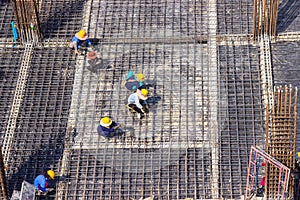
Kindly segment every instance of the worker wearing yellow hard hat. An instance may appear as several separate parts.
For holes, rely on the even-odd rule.
[[[36,177],[34,181],[34,185],[37,191],[44,192],[44,193],[46,192],[53,191],[54,189],[50,187],[49,179],[50,180],[54,180],[55,174],[56,173],[52,170],[44,170],[44,172]]]
[[[118,133],[116,131],[119,127],[119,126],[116,122],[109,118],[109,117],[106,116],[101,118],[100,123],[98,126],[97,130],[98,134],[102,136],[107,138],[111,138],[117,135]]]
[[[148,91],[147,89],[137,89],[136,92],[135,92],[128,97],[128,104],[126,105],[129,110],[129,111],[138,113],[137,114],[137,116],[140,120],[141,119],[144,117],[144,113],[148,113],[148,105],[147,101]]]
[[[80,53],[79,49],[83,48],[87,48],[89,47],[93,48],[93,47],[90,40],[89,41],[87,32],[83,29],[80,30],[80,31],[75,34],[75,36],[73,36],[71,43],[69,45],[70,48],[74,48],[76,54],[80,54]]]

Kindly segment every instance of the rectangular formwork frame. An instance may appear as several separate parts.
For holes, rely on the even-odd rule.
[[[263,159],[266,164],[266,169],[267,167],[271,168],[276,169],[279,171],[277,182],[278,187],[277,192],[275,195],[276,199],[281,200],[285,199],[286,189],[287,191],[289,181],[290,173],[290,169],[258,147],[256,147],[252,146],[251,149],[249,157],[248,173],[247,178],[246,192],[245,199],[251,199],[251,194],[252,196],[253,191],[257,189],[255,183],[257,183],[258,182],[257,177],[259,161],[259,159]],[[267,190],[267,188],[264,189]],[[268,181],[267,179],[266,182]],[[274,181],[276,180],[271,180]]]

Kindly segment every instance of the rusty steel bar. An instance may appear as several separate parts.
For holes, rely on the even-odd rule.
[[[278,4],[279,6],[278,0],[254,0],[253,22],[253,40],[254,42],[258,40],[260,36],[267,35],[275,39],[276,39],[276,27],[278,16]]]
[[[14,10],[14,16],[15,14],[17,28],[20,36],[21,43],[32,42],[40,42],[42,38],[42,34],[41,30],[39,17],[38,12],[38,1],[34,0],[11,0]]]
[[[272,130],[267,135],[266,149],[269,154],[278,160],[291,169],[295,168],[295,162],[294,158],[296,151],[296,119],[297,91],[297,87],[295,90],[295,94],[293,99],[293,90],[292,86],[279,86],[274,89],[273,97],[275,102],[272,108],[272,123],[273,124],[269,125],[266,119],[266,129]],[[281,187],[281,182],[278,186],[278,171],[274,168],[268,167],[266,171],[267,176],[269,181],[267,182],[268,190],[266,189],[268,194],[276,193],[278,188]],[[293,196],[294,192],[293,181],[294,181],[292,176],[289,180],[287,189],[289,195]],[[269,126],[273,128],[269,129]]]

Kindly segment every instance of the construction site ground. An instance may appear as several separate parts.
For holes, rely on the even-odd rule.
[[[262,72],[262,56],[269,56],[271,63],[267,68],[272,72],[272,87],[283,85],[300,86],[300,63],[299,59],[300,45],[300,0],[284,0],[280,1],[277,28],[278,38],[268,42],[270,49],[265,49],[260,41],[252,41],[253,13],[253,0],[97,0],[43,0],[40,4],[40,16],[44,39],[38,45],[13,43],[11,21],[15,20],[13,10],[9,0],[1,0],[0,8],[0,136],[6,158],[9,193],[20,189],[23,180],[33,183],[34,178],[49,166],[57,173],[54,182],[56,194],[47,199],[142,199],[150,197],[154,199],[241,199],[245,193],[249,151],[252,145],[265,148],[265,84],[269,77]],[[150,112],[141,121],[124,107],[130,94],[124,85],[129,70],[144,74],[149,85],[149,96]],[[83,28],[87,30],[98,55],[98,65],[91,66],[85,53],[77,56],[67,45],[73,35]],[[109,116],[120,124],[126,135],[109,140],[98,135],[97,127],[102,116]],[[296,132],[300,130],[298,115]]]

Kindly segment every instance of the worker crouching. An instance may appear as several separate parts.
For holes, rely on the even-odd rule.
[[[80,54],[81,52],[80,53],[79,49],[82,49],[90,47],[93,49],[93,47],[90,40],[88,39],[88,35],[85,30],[81,29],[83,30],[81,30],[75,34],[75,35],[72,39],[71,43],[69,45],[70,48],[74,48],[76,54]]]
[[[38,192],[47,194],[45,193],[48,193],[54,191],[54,188],[51,188],[50,185],[49,180],[54,180],[55,174],[53,170],[44,170],[43,173],[37,176],[34,181],[34,185],[37,191]]]
[[[128,102],[127,106],[130,112],[136,112],[139,119],[142,119],[144,116],[144,114],[149,112],[149,108],[146,99],[147,101],[148,90],[146,89],[140,89],[142,90],[137,89],[136,92],[135,92],[128,97]]]
[[[98,134],[106,138],[111,138],[119,135],[119,132],[116,130],[118,130],[120,126],[114,121],[113,121],[108,117],[104,117],[100,120],[100,124],[98,126],[97,130]]]

